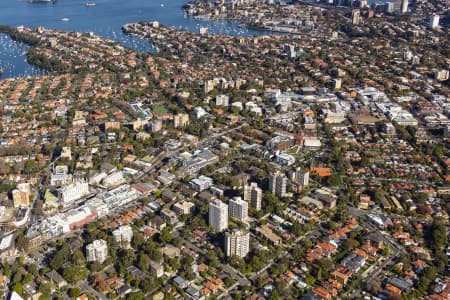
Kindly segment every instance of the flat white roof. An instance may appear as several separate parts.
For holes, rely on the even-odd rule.
[[[0,242],[0,251],[8,249],[10,247],[13,240],[13,234],[10,234],[2,238],[2,240]]]

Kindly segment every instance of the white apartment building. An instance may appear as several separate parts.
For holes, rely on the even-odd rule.
[[[189,123],[189,115],[184,113],[182,113],[174,116],[174,127],[177,128],[184,127],[188,125]]]
[[[273,174],[269,175],[269,191],[273,194],[281,198],[285,196],[286,194],[287,181],[287,177],[279,171],[278,171]]]
[[[73,183],[63,187],[59,190],[59,198],[62,203],[65,204],[75,201],[89,194],[89,187],[88,183],[84,180],[80,180]]]
[[[435,29],[435,28],[439,27],[440,17],[440,16],[436,14],[437,15],[432,15],[429,20],[429,26],[431,29]]]
[[[224,251],[227,256],[237,256],[243,258],[248,254],[249,250],[250,235],[248,231],[233,230],[233,231],[225,233],[225,240],[224,247],[225,247]]]
[[[294,179],[299,185],[303,187],[308,185],[309,183],[309,171],[301,169],[300,167],[297,167],[294,173],[295,178]]]
[[[123,225],[125,226],[121,226],[112,232],[113,235],[117,243],[121,244],[123,247],[128,248],[130,245],[133,236],[133,232],[131,226],[129,225]]]
[[[258,187],[257,182],[253,182],[248,185],[244,185],[244,191],[243,196],[245,201],[249,202],[252,208],[256,209],[258,212],[261,208],[262,194],[262,189]]]
[[[106,241],[102,239],[94,241],[86,247],[86,253],[87,261],[90,262],[97,262],[102,263],[106,260],[107,256],[107,250],[108,250]]]
[[[221,232],[227,229],[228,227],[228,205],[217,199],[216,200],[210,203],[209,206],[209,224],[213,229],[216,232]]]
[[[242,221],[247,219],[248,215],[248,202],[244,201],[241,197],[234,197],[230,199],[228,207],[229,207],[229,216],[231,217]]]
[[[216,106],[229,106],[229,96],[221,94],[222,95],[217,95],[215,101]]]

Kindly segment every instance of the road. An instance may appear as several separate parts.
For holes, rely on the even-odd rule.
[[[214,140],[236,130],[237,130],[247,125],[247,123],[240,124],[240,126],[223,131],[212,135],[206,138],[191,145],[188,144],[183,146],[175,151],[164,151],[159,154],[149,162],[153,165],[149,169],[135,177],[134,177],[133,181],[138,181],[143,178],[149,175],[158,168],[159,168],[162,162],[166,159],[173,155],[187,150],[191,146],[195,148],[201,148],[209,146],[214,142]]]
[[[231,277],[238,282],[240,286],[244,286],[251,285],[251,283],[246,277],[229,265],[224,264],[220,264],[221,268],[224,272],[228,273]]]
[[[293,242],[293,246],[288,248],[288,250],[287,250],[284,250],[277,256],[268,264],[263,268],[257,272],[252,276],[249,279],[253,282],[263,273],[268,269],[278,262],[279,260],[287,255],[288,255],[288,251],[291,248],[299,243],[301,240],[306,239],[311,239],[312,237],[320,235],[320,234],[319,230],[315,229],[310,231],[298,238]]]
[[[363,273],[364,283],[372,281],[375,278],[389,265],[393,263],[398,259],[404,254],[406,254],[405,249],[397,243],[397,242],[389,233],[381,232],[385,245],[388,246],[391,252],[388,258],[383,261],[378,266],[370,268]],[[373,214],[372,211],[361,210],[353,207],[348,208],[352,214],[352,215],[359,216],[360,224],[370,232],[378,232],[381,230],[374,225],[371,221],[367,219],[367,214]]]

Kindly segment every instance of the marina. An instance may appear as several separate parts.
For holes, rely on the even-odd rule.
[[[28,46],[24,44],[14,41],[6,34],[0,33],[0,67],[3,72],[0,72],[0,79],[4,78],[13,77],[21,77],[43,75],[46,73],[30,65],[26,61],[26,53]]]

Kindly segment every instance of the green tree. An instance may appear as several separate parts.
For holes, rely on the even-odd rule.
[[[143,300],[145,295],[144,294],[144,293],[140,291],[138,292],[127,294],[126,299],[127,300]]]
[[[165,244],[169,243],[172,239],[173,238],[172,235],[170,228],[167,227],[163,229],[159,236],[161,243]]]
[[[64,269],[62,274],[64,278],[68,283],[73,284],[79,281],[84,280],[87,278],[88,272],[86,268],[85,267],[75,266],[69,266]]]
[[[440,219],[434,219],[431,228],[431,240],[433,249],[438,250],[442,250],[445,248],[447,241],[447,237],[446,230],[444,222]]]
[[[328,177],[327,182],[330,186],[341,186],[343,184],[342,177],[340,175],[336,174],[332,174],[332,175]]]
[[[22,283],[18,282],[14,284],[13,283],[12,290],[14,291],[21,296],[23,296],[23,288]]]
[[[77,287],[69,289],[69,293],[68,293],[69,295],[72,299],[76,298],[81,295],[81,290]]]
[[[149,270],[151,261],[150,257],[147,254],[143,253],[139,255],[138,260],[138,266],[142,271],[146,272]]]
[[[60,249],[54,256],[50,262],[50,267],[56,270],[60,269],[67,261],[70,256],[69,257],[70,253],[69,246],[66,244],[64,244]]]
[[[20,250],[27,252],[29,248],[29,239],[25,237],[23,233],[22,232],[18,234],[16,240],[16,247]]]
[[[84,265],[86,261],[86,260],[82,251],[80,250],[76,250],[72,255],[71,260],[74,264],[79,265]]]

